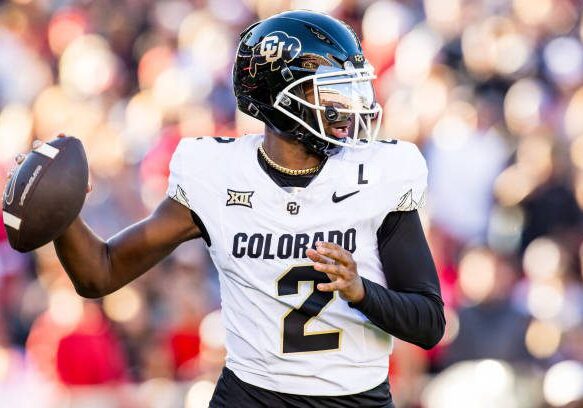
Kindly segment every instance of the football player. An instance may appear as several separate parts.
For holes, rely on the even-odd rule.
[[[265,123],[265,133],[237,138],[183,138],[171,160],[168,196],[150,216],[104,242],[79,218],[54,243],[61,262],[81,296],[98,298],[116,290],[141,275],[187,240],[202,237],[219,272],[227,353],[226,364],[211,401],[211,407],[393,407],[387,375],[393,336],[428,349],[442,338],[445,323],[438,279],[416,209],[423,204],[427,172],[424,160],[415,145],[400,141],[376,141],[382,110],[375,100],[372,84],[374,73],[364,56],[358,38],[349,26],[327,15],[306,11],[289,11],[258,22],[242,32],[232,76],[239,109]]]

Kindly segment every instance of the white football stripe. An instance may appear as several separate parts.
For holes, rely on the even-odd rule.
[[[58,155],[59,151],[60,150],[48,144],[44,143],[34,150],[39,153],[44,155],[52,159],[53,159]]]
[[[19,218],[5,211],[3,211],[3,220],[5,225],[15,229],[19,231],[21,224],[22,220]]]

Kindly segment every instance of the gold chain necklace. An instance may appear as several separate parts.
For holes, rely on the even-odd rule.
[[[295,176],[300,176],[313,174],[317,172],[321,167],[323,162],[313,167],[305,169],[290,169],[282,166],[276,163],[268,156],[263,147],[263,145],[259,145],[259,151],[261,155],[265,160],[269,166],[280,172],[284,174]]]

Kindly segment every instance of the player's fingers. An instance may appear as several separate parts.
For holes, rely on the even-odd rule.
[[[331,264],[316,262],[313,266],[315,270],[325,273],[337,276],[342,277],[346,274],[346,268],[341,265],[337,264]]]
[[[93,187],[91,183],[88,183],[87,188],[87,193],[90,193],[93,189]]]
[[[306,252],[307,257],[311,259],[313,261],[319,261],[321,256],[318,252],[313,249],[309,248]]]
[[[321,283],[317,285],[317,289],[320,291],[325,292],[332,292],[337,290],[341,290],[345,288],[345,283],[342,281],[337,280],[337,281],[332,282],[328,283]]]
[[[351,263],[352,259],[350,253],[343,248],[335,244],[327,242],[322,242],[317,245],[317,251],[321,254],[331,258],[339,262],[347,265]]]
[[[59,133],[57,137],[60,138],[62,138],[66,136],[64,133]]]
[[[315,262],[319,262],[329,264],[335,264],[336,262],[331,258],[325,256],[312,249],[307,249],[306,254],[311,260]]]
[[[26,155],[22,153],[21,153],[16,156],[15,157],[15,161],[17,164],[21,164],[23,162],[26,157]]]
[[[39,148],[43,143],[41,140],[35,139],[32,144],[32,148],[35,149]]]

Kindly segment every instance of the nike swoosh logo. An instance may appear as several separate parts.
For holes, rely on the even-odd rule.
[[[340,196],[337,196],[335,191],[333,194],[332,199],[332,201],[335,203],[341,202],[342,201],[360,192],[360,190],[356,190],[356,191]]]

